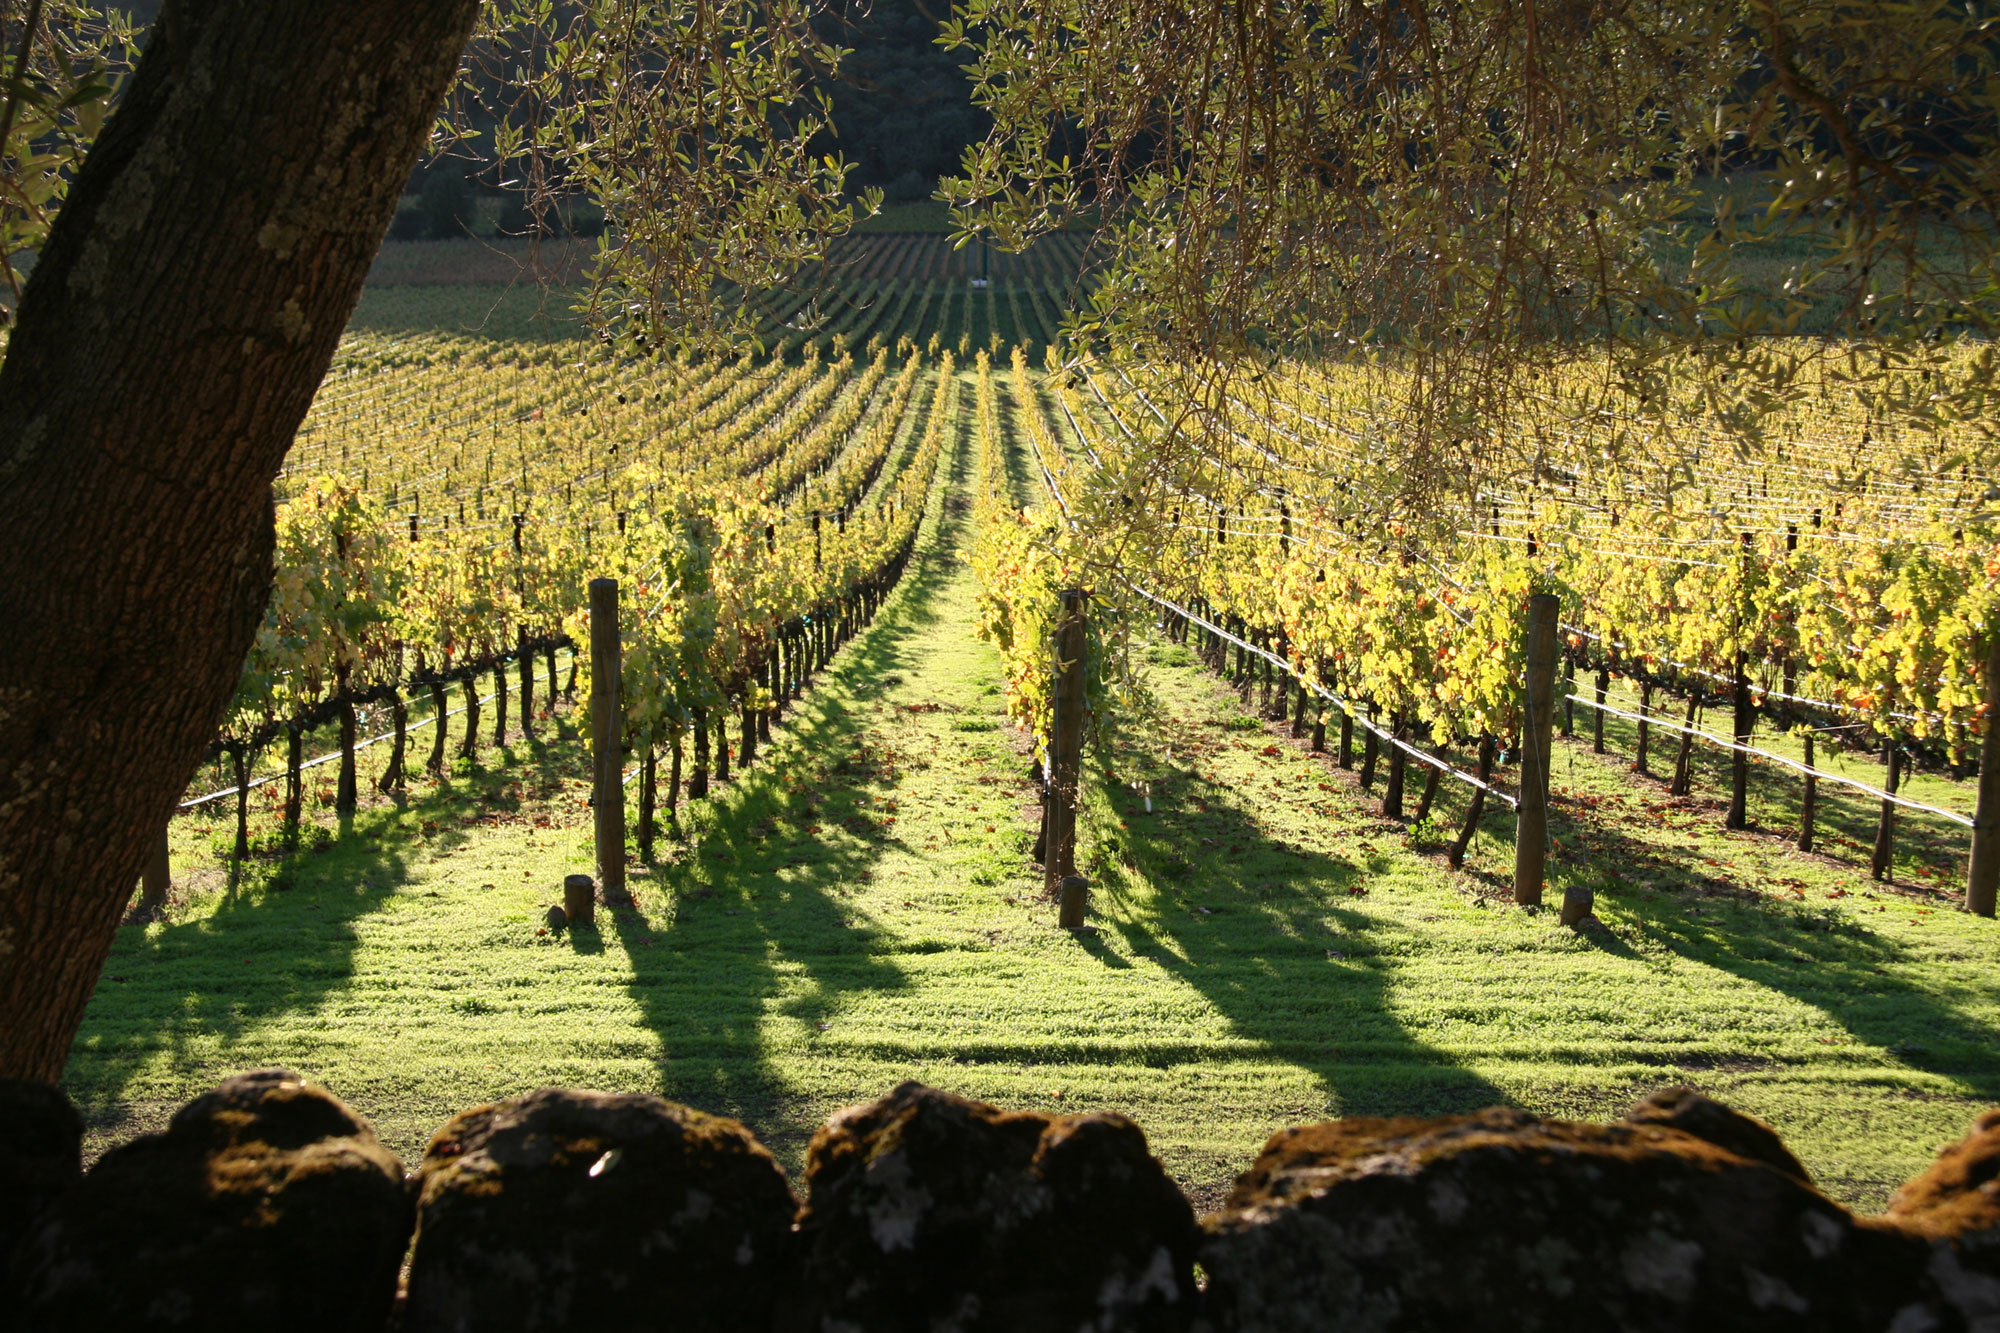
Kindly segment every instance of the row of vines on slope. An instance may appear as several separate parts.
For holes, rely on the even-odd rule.
[[[498,701],[497,734],[505,734],[509,665],[518,665],[524,729],[532,725],[533,660],[545,656],[553,692],[557,649],[584,636],[589,578],[609,574],[633,589],[623,695],[630,734],[672,745],[692,730],[706,752],[711,715],[741,709],[740,755],[831,640],[827,629],[869,611],[902,567],[923,512],[956,392],[951,357],[934,367],[913,352],[894,365],[883,348],[864,366],[836,362],[610,365],[585,360],[579,348],[512,349],[512,356],[483,355],[452,344],[412,349],[362,345],[328,384],[281,484],[276,586],[218,749],[236,757],[239,852],[245,844],[243,799],[250,759],[276,739],[288,736],[286,823],[298,823],[302,735],[333,720],[341,724],[340,806],[353,808],[356,710],[386,703],[396,742],[380,781],[385,790],[404,781],[405,694],[427,691],[440,718],[451,683],[465,689],[465,755],[475,753],[481,702]],[[444,763],[440,726],[429,766]],[[725,776],[728,751],[717,734],[717,760]],[[482,701],[478,683],[490,672],[494,691]]]
[[[1326,366],[1283,366],[1209,404],[1198,469],[1155,466],[1180,448],[1187,404],[1172,402],[1140,366],[1054,366],[1042,383],[1051,413],[1023,412],[1047,517],[992,583],[1068,553],[1081,577],[1147,588],[1276,654],[1307,687],[1292,695],[1277,681],[1277,708],[1293,703],[1299,730],[1318,690],[1342,697],[1397,738],[1447,746],[1480,739],[1482,778],[1495,751],[1517,751],[1522,728],[1523,614],[1533,592],[1560,598],[1569,708],[1603,706],[1614,678],[1641,689],[1636,716],[1680,738],[1674,786],[1682,790],[1699,707],[1741,701],[1725,744],[1738,752],[1733,823],[1741,821],[1741,773],[1759,717],[1807,737],[1807,779],[1817,780],[1810,744],[1890,750],[1886,792],[1894,799],[1898,761],[1924,761],[1964,775],[1985,730],[1986,659],[2000,609],[2000,534],[1976,440],[1893,430],[1860,406],[1813,400],[1774,427],[1787,436],[1768,465],[1741,462],[1714,424],[1658,402],[1604,422],[1605,432],[1714,431],[1695,453],[1701,468],[1653,466],[1631,440],[1553,439],[1533,479],[1466,495],[1455,531],[1405,527],[1390,508],[1397,484],[1379,384]],[[1045,681],[1029,661],[1012,665],[1018,710],[1032,719]],[[1685,720],[1650,711],[1656,687],[1688,697]],[[1144,504],[1131,501],[1132,478],[1155,479]],[[1211,657],[1233,651],[1218,635],[1203,636]],[[1591,693],[1573,684],[1578,668],[1598,675]],[[1235,647],[1247,695],[1253,667]],[[1955,373],[1979,373],[1971,352]],[[1685,461],[1685,446],[1659,455]]]

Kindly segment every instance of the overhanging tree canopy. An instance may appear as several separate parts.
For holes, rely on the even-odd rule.
[[[1702,409],[1754,450],[1761,421],[1815,356],[1885,418],[1955,427],[1991,443],[1991,335],[2000,312],[2000,51],[1990,17],[1952,0],[1883,7],[1868,0],[1642,0],[1290,3],[1285,0],[967,0],[948,30],[968,56],[994,130],[946,189],[969,225],[1016,246],[1085,209],[1100,212],[1111,259],[1093,307],[1075,323],[1077,355],[1116,354],[1177,369],[1183,417],[1161,432],[1148,468],[1190,474],[1202,466],[1223,394],[1279,353],[1327,357],[1379,373],[1393,442],[1384,478],[1408,510],[1447,508],[1485,477],[1534,475],[1545,437],[1612,403],[1663,402],[1669,385],[1698,387]],[[1940,385],[1929,377],[1961,336],[1980,342],[1975,371]],[[1553,403],[1546,374],[1583,368],[1596,390]],[[1141,475],[1108,489],[1129,496],[1149,489]],[[1814,343],[1772,337],[1812,328]],[[1083,144],[1074,161],[1050,149]]]

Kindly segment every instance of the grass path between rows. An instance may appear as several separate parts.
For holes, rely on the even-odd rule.
[[[566,935],[541,933],[563,875],[591,866],[586,753],[567,727],[371,808],[235,881],[198,870],[164,921],[123,930],[67,1073],[90,1122],[92,1153],[150,1127],[229,1071],[283,1063],[324,1083],[365,1113],[407,1163],[454,1111],[547,1084],[651,1091],[745,1120],[796,1173],[812,1131],[829,1112],[913,1078],[1008,1106],[1130,1113],[1199,1206],[1211,1206],[1274,1129],[1334,1114],[1441,1114],[1502,1101],[1568,1117],[1613,1117],[1654,1086],[1687,1081],[1775,1123],[1835,1197],[1872,1208],[2000,1094],[1995,926],[1946,911],[1923,892],[1877,888],[1854,865],[1796,853],[1771,833],[1722,834],[1711,801],[1671,801],[1578,745],[1558,750],[1556,828],[1569,874],[1592,878],[1601,922],[1580,933],[1505,903],[1506,819],[1492,814],[1462,873],[1437,857],[1464,799],[1448,791],[1432,823],[1382,820],[1350,775],[1256,716],[1177,646],[1148,647],[1147,699],[1094,760],[1084,840],[1095,889],[1092,933],[1059,932],[1027,858],[1034,815],[1025,748],[1004,718],[998,657],[973,637],[975,587],[963,559],[969,440],[959,440],[910,575],[873,627],[842,653],[748,771],[690,810],[654,865],[633,868],[638,907]],[[216,834],[189,827],[176,849],[198,862]],[[1151,781],[1156,814],[1145,814],[1134,780]]]

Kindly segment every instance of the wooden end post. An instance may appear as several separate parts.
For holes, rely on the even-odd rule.
[[[1813,850],[1817,794],[1817,774],[1809,771],[1805,774],[1801,803],[1801,826],[1796,846],[1802,852],[1809,852]],[[1804,762],[1807,770],[1813,769],[1815,762],[1815,733],[1808,730],[1804,739]]]
[[[1603,707],[1606,703],[1610,674],[1608,666],[1600,661],[1594,683],[1594,699],[1599,708],[1593,710],[1593,753],[1601,755],[1605,753],[1604,735],[1604,716]]]
[[[1053,701],[1049,829],[1044,860],[1047,892],[1057,898],[1066,879],[1075,876],[1075,830],[1079,791],[1085,698],[1086,643],[1084,597],[1080,590],[1072,589],[1061,592],[1061,609],[1055,636],[1056,680]]]
[[[1514,901],[1526,905],[1541,903],[1547,850],[1547,807],[1550,779],[1558,598],[1550,594],[1534,594],[1529,600],[1525,701],[1526,713],[1524,722],[1515,854]]]
[[[536,739],[533,728],[534,698],[534,649],[526,628],[521,627],[518,638],[518,651],[521,727],[524,739],[532,742]]]
[[[2000,882],[2000,629],[1991,635],[1985,666],[1984,693],[1984,735],[1982,739],[1977,799],[1968,869],[1967,911],[1990,918],[1995,914],[1996,884]]]
[[[566,877],[564,883],[564,915],[568,926],[588,926],[594,924],[594,897],[595,883],[588,874],[573,874]]]
[[[1082,876],[1068,875],[1061,881],[1059,893],[1059,926],[1064,929],[1079,929],[1085,926],[1088,880]]]
[[[590,619],[590,647],[592,666],[590,712],[593,749],[593,806],[598,882],[609,902],[625,893],[625,838],[624,799],[621,765],[621,655],[617,581],[600,577],[589,583]]]

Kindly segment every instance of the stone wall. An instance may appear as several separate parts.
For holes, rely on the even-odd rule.
[[[754,1330],[761,1333],[1495,1329],[1982,1329],[2000,1327],[2000,1111],[1987,1114],[1879,1217],[1858,1217],[1822,1196],[1771,1128],[1683,1089],[1658,1095],[1610,1126],[1543,1120],[1509,1108],[1434,1120],[1349,1119],[1285,1130],[1268,1143],[1219,1211],[1199,1220],[1125,1117],[1007,1112],[912,1083],[832,1118],[812,1140],[801,1203],[774,1159],[740,1124],[651,1097],[548,1089],[460,1114],[436,1135],[412,1176],[339,1099],[283,1070],[239,1075],[178,1111],[166,1131],[117,1148],[83,1173],[77,1111],[52,1087],[0,1082],[0,1328],[383,1330]]]

